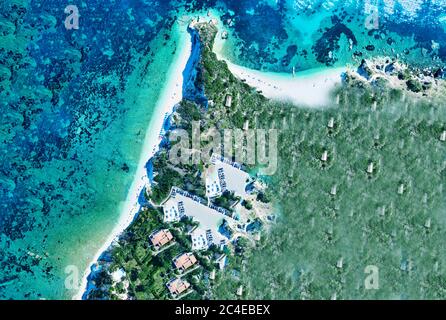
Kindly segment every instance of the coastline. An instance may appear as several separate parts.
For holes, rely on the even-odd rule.
[[[347,69],[342,67],[338,68],[323,69],[319,69],[304,71],[294,77],[289,74],[281,73],[263,72],[246,68],[232,63],[225,60],[231,73],[240,79],[245,80],[246,83],[260,91],[267,98],[278,101],[290,102],[296,105],[300,105],[310,107],[323,107],[329,105],[331,100],[331,93],[336,86],[341,84],[342,80],[341,76]]]
[[[327,67],[296,72],[294,77],[292,73],[284,73],[266,72],[250,69],[233,63],[225,54],[224,48],[225,44],[221,36],[223,32],[230,33],[218,19],[217,26],[219,31],[214,42],[213,51],[216,55],[218,59],[226,62],[229,69],[234,76],[244,81],[250,86],[255,88],[260,91],[265,97],[273,100],[290,102],[296,105],[317,108],[327,106],[331,101],[331,93],[335,87],[341,84],[342,80],[342,75],[349,69],[346,67],[339,67],[333,68]]]
[[[89,290],[89,276],[98,270],[98,262],[118,238],[136,218],[141,208],[139,200],[142,192],[149,182],[147,166],[149,162],[158,151],[164,135],[164,127],[165,121],[172,113],[175,107],[183,98],[184,94],[187,94],[186,81],[184,72],[189,66],[190,59],[193,58],[193,49],[194,37],[189,31],[186,24],[180,22],[178,42],[178,47],[168,72],[169,77],[156,104],[154,115],[146,131],[143,148],[140,154],[137,170],[126,200],[121,206],[119,221],[89,264],[83,274],[80,289],[72,298],[80,301]],[[294,78],[290,75],[277,73],[257,71],[234,64],[224,57],[219,50],[215,50],[215,45],[214,50],[218,59],[226,61],[231,72],[238,77],[251,77],[255,80],[261,80],[260,85],[253,84],[247,81],[248,84],[261,90],[267,98],[285,100],[289,97],[279,90],[268,91],[268,87],[277,85],[295,92],[296,86],[301,88],[311,80],[323,86],[327,81],[323,79],[329,76],[332,82],[341,83],[340,73],[347,68],[330,69],[328,73],[326,68],[304,72]],[[325,86],[327,96],[332,87]],[[304,104],[299,96],[297,101],[300,105]],[[309,96],[320,99],[322,95]],[[217,47],[223,41],[216,41]],[[296,94],[290,98],[296,100]],[[308,94],[308,90],[303,89],[304,93]],[[311,105],[316,106],[313,99]],[[320,90],[319,85],[315,90]]]
[[[72,298],[76,300],[81,300],[88,287],[88,278],[91,272],[93,272],[98,260],[103,253],[107,251],[120,234],[130,225],[140,210],[141,206],[138,200],[145,187],[149,182],[146,165],[157,152],[162,139],[163,126],[167,117],[172,113],[175,106],[182,100],[183,94],[183,72],[186,67],[192,51],[192,40],[187,29],[187,25],[180,25],[178,41],[178,46],[172,64],[169,69],[169,77],[157,102],[153,117],[146,131],[143,147],[140,154],[137,170],[126,200],[122,205],[120,212],[121,212],[119,221],[103,245],[97,252],[82,275],[82,280],[79,290]]]

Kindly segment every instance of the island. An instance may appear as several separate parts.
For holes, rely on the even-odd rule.
[[[344,297],[345,289],[342,284],[349,261],[357,264],[358,254],[368,249],[358,243],[353,244],[356,254],[345,252],[341,234],[347,231],[338,219],[356,220],[352,236],[360,239],[362,231],[384,219],[390,219],[398,208],[395,198],[404,203],[408,193],[416,192],[414,188],[427,179],[439,186],[436,200],[443,192],[440,180],[446,169],[438,162],[440,153],[424,159],[437,169],[430,171],[423,170],[419,161],[424,152],[419,146],[408,151],[402,147],[420,135],[428,135],[430,143],[444,150],[445,128],[440,115],[444,108],[438,104],[446,89],[443,70],[426,69],[421,70],[387,57],[364,60],[355,68],[332,69],[295,79],[293,75],[273,77],[238,67],[219,58],[213,47],[219,32],[215,19],[200,18],[189,23],[188,31],[192,40],[191,56],[183,74],[183,98],[163,120],[163,134],[159,149],[146,165],[149,181],[138,200],[141,208],[131,224],[99,258],[92,268],[83,299],[189,299],[248,298],[263,291],[263,299],[272,297],[263,286],[267,282],[274,287],[278,277],[289,275],[271,273],[267,263],[258,260],[271,258],[287,265],[287,253],[295,257],[308,252],[299,242],[305,233],[318,247],[313,254],[328,253],[319,260],[326,267],[322,274],[335,276],[333,283],[325,287],[314,286],[311,274],[302,267],[291,272],[300,274],[300,289],[297,297],[291,287],[271,295],[276,298]],[[203,141],[185,157],[187,161],[173,161],[172,154],[181,142],[175,132],[181,130],[191,137],[197,129],[202,132],[216,129],[223,136],[224,130],[236,128],[246,132],[252,128],[279,131],[279,168],[272,178],[264,175],[258,165],[239,162],[223,156],[218,144],[207,148]],[[394,190],[385,201],[374,185],[380,183],[384,172],[389,169]],[[356,206],[367,211],[374,207],[378,215],[365,217],[344,202],[346,191],[355,199]],[[313,83],[323,89],[325,83],[329,88],[316,99],[310,99],[314,92],[293,94],[293,90],[303,90]],[[407,136],[392,140],[393,128],[387,124],[396,122],[401,128],[411,128]],[[374,238],[377,250],[400,236],[396,233],[388,239]],[[283,221],[289,221],[290,207],[299,207],[300,217],[294,216],[293,222],[284,227]],[[421,232],[431,230],[431,219],[426,211]],[[311,226],[318,225],[321,234],[300,228],[299,223]],[[388,148],[401,155],[391,160],[383,151]],[[421,170],[425,175],[412,177],[406,170]],[[278,92],[289,86],[284,98]],[[407,159],[414,159],[413,167],[407,165]],[[435,114],[437,120],[429,120],[429,113]],[[305,203],[295,203],[295,199],[307,199]],[[323,211],[314,213],[316,203]],[[316,186],[319,193],[307,193]],[[275,223],[282,223],[281,228],[275,228]],[[295,164],[300,164],[299,170],[294,169]],[[192,161],[198,154],[199,161]],[[255,277],[261,281],[251,281]]]

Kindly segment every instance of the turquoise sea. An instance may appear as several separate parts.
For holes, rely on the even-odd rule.
[[[394,56],[421,66],[443,66],[446,59],[446,2],[441,0],[421,1],[326,1],[318,0],[283,1],[234,0],[172,1],[134,0],[72,1],[79,9],[79,28],[68,30],[64,26],[66,2],[5,0],[0,3],[0,134],[1,142],[0,197],[0,299],[40,299],[71,298],[78,288],[66,286],[67,271],[76,268],[82,273],[118,220],[121,204],[125,199],[134,175],[145,134],[175,51],[179,36],[173,27],[181,19],[187,19],[213,8],[229,32],[225,53],[236,63],[259,70],[290,72],[294,66],[296,71],[358,63],[363,58],[382,54]],[[378,12],[376,25],[369,20],[374,9]]]

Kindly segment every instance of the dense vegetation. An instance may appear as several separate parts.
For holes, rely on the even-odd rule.
[[[119,244],[114,247],[109,254],[113,257],[111,263],[103,264],[104,269],[95,276],[95,284],[98,289],[90,292],[89,299],[119,299],[118,294],[124,292],[122,281],[113,287],[110,274],[119,269],[124,269],[129,286],[127,290],[129,299],[170,299],[165,283],[179,275],[172,263],[173,259],[180,254],[191,250],[191,242],[186,233],[197,225],[189,219],[185,219],[173,224],[165,224],[162,220],[162,212],[158,209],[149,208],[142,211],[136,220],[119,240]],[[215,247],[207,251],[199,253],[194,253],[200,263],[199,267],[189,272],[181,277],[192,285],[193,291],[187,298],[192,299],[198,299],[207,294],[207,287],[211,284],[208,278],[203,278],[204,272],[208,273],[215,268],[211,261],[215,254],[222,253]],[[156,252],[151,246],[148,239],[151,233],[162,228],[169,228],[175,241]]]
[[[211,48],[216,31],[211,25],[198,25],[203,44],[202,61],[206,97],[215,104],[208,109],[184,100],[177,112],[179,116],[175,125],[190,131],[190,120],[199,120],[203,131],[211,126],[219,129],[240,128],[247,119],[257,128],[279,128],[279,171],[269,180],[269,189],[258,196],[262,201],[274,200],[280,218],[269,234],[254,245],[243,239],[238,239],[230,251],[227,247],[228,265],[211,283],[208,276],[213,267],[211,260],[219,253],[216,247],[198,256],[202,269],[188,278],[196,290],[186,298],[237,298],[237,288],[244,287],[242,298],[294,299],[411,298],[446,298],[444,269],[446,258],[442,245],[446,229],[444,214],[446,210],[444,183],[446,176],[446,145],[438,139],[445,128],[446,114],[444,105],[425,97],[414,101],[402,90],[389,89],[385,83],[378,81],[371,85],[346,84],[338,90],[339,104],[315,110],[269,101],[230,73],[225,63],[217,60]],[[152,209],[143,213],[131,228],[123,245],[114,252],[116,266],[124,266],[131,279],[130,296],[137,298],[166,298],[165,284],[171,275],[168,262],[179,251],[189,249],[180,226],[175,226],[176,245],[155,258],[147,252],[147,236],[154,227],[162,225],[158,210]],[[161,154],[154,166],[157,172],[156,186],[151,196],[158,200],[164,199],[171,185],[177,184],[184,189],[203,194],[201,175],[203,165],[180,165],[173,169]],[[369,264],[379,268],[379,290],[364,290],[365,269]],[[234,97],[231,109],[223,106],[227,93]],[[328,152],[328,161],[320,161],[324,151]],[[173,180],[163,183],[166,177]],[[332,118],[332,128],[327,125]]]
[[[220,298],[235,298],[235,288],[241,283],[248,287],[244,296],[250,298],[314,299],[395,298],[446,298],[445,273],[446,255],[442,249],[442,241],[446,234],[444,219],[446,208],[444,185],[446,178],[446,144],[438,139],[445,128],[446,118],[445,107],[441,100],[424,97],[415,100],[401,90],[388,88],[387,83],[378,81],[371,85],[346,84],[334,94],[340,97],[339,104],[326,109],[313,110],[268,101],[231,75],[223,62],[218,62],[210,51],[205,51],[206,89],[219,104],[227,91],[237,97],[235,107],[230,110],[212,110],[216,125],[235,126],[248,119],[259,128],[280,128],[279,153],[279,169],[269,185],[280,213],[280,219],[268,237],[262,239],[256,250],[244,254],[250,256],[243,265],[244,271],[239,274],[236,269],[227,271],[216,292]],[[379,268],[379,290],[365,290],[364,281],[367,275],[364,271],[369,264]],[[326,163],[319,159],[326,149],[329,155]],[[334,121],[333,129],[326,126],[332,117]],[[366,172],[370,163],[374,165],[373,173]],[[417,91],[417,86],[409,85],[411,91]]]

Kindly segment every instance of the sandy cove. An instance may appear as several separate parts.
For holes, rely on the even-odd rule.
[[[319,70],[313,70],[306,72],[302,72],[294,77],[292,75],[280,73],[268,73],[250,69],[236,65],[226,60],[230,71],[240,79],[244,80],[249,85],[257,89],[266,97],[274,100],[290,102],[296,105],[300,105],[310,107],[323,107],[329,105],[332,100],[330,94],[335,87],[341,83],[341,74],[346,71],[346,68],[338,68]]]
[[[290,102],[296,105],[310,107],[324,107],[331,104],[331,91],[342,82],[342,74],[347,71],[347,67],[330,68],[312,69],[294,73],[284,73],[264,72],[243,67],[231,62],[224,54],[224,50],[225,40],[222,39],[222,32],[228,33],[221,21],[214,19],[219,31],[215,40],[213,50],[219,60],[224,60],[227,64],[230,71],[237,77],[258,90],[267,98],[279,101],[285,101]]]

